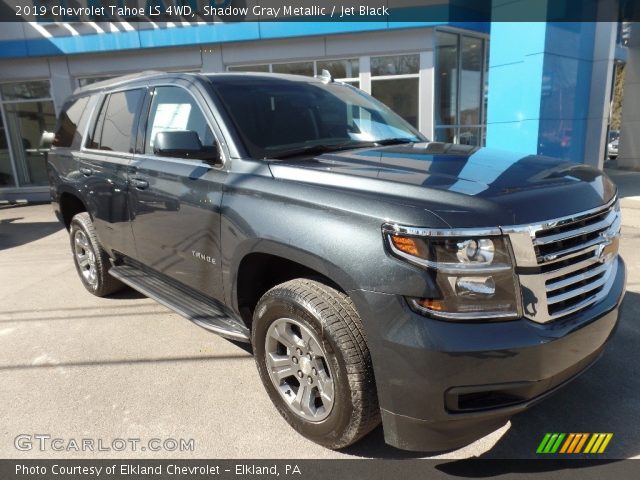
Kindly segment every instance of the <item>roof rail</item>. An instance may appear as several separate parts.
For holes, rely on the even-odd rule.
[[[145,71],[109,78],[102,81],[96,82],[83,87],[79,87],[75,89],[74,94],[82,93],[119,85],[126,82],[139,79],[153,75],[157,75],[166,74],[166,72],[155,70],[145,70]]]

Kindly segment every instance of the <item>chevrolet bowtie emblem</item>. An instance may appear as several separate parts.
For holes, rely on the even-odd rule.
[[[604,263],[616,254],[618,250],[619,238],[619,232],[613,233],[609,231],[601,232],[600,235],[603,241],[599,243],[595,252],[596,257],[600,263]]]

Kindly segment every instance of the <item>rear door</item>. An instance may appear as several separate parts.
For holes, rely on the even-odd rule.
[[[58,120],[54,139],[51,148],[47,154],[48,168],[48,173],[51,185],[55,186],[66,185],[75,185],[78,179],[79,155],[82,144],[82,139],[85,132],[91,111],[95,108],[96,98],[87,95],[67,101],[61,110]]]
[[[147,105],[148,113],[140,127],[138,149],[129,170],[130,189],[129,194],[133,231],[137,249],[137,259],[152,269],[213,298],[223,299],[220,264],[220,208],[223,184],[227,174],[221,164],[212,164],[202,160],[167,157],[154,154],[154,139],[158,132],[176,130],[189,130],[197,132],[201,145],[208,147],[216,145],[215,122],[203,96],[187,84],[179,81],[172,85],[160,86],[150,89]]]
[[[114,251],[127,255],[135,255],[135,247],[130,221],[127,192],[128,188],[127,177],[127,168],[133,157],[138,121],[145,91],[142,87],[112,92],[101,96],[94,114],[95,119],[90,126],[87,138],[79,159],[79,174],[85,199],[100,241],[107,250]]]

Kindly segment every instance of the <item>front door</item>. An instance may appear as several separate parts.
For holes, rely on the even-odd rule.
[[[202,145],[212,147],[216,144],[211,123],[195,94],[180,86],[159,86],[150,90],[148,117],[144,117],[140,134],[145,140],[138,145],[141,153],[136,155],[129,168],[129,193],[132,222],[138,260],[156,271],[216,299],[223,299],[220,263],[220,210],[222,187],[227,173],[219,167],[203,160],[179,158],[154,153],[154,139],[159,132],[188,130],[196,132]]]

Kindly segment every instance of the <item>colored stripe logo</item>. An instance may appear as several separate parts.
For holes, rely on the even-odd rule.
[[[588,454],[599,454],[604,453],[613,436],[613,433],[546,433],[543,438],[538,447],[535,453],[542,454],[577,454],[581,453]]]

